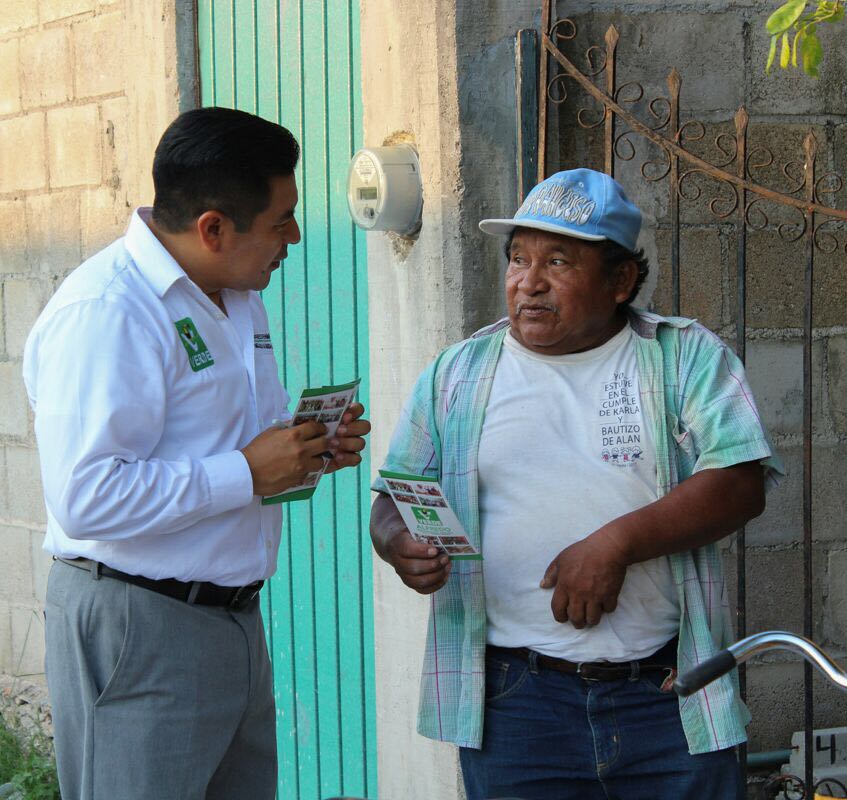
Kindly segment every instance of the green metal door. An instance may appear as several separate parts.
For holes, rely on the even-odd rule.
[[[242,108],[287,126],[301,143],[302,155],[296,178],[301,193],[298,215],[303,236],[263,295],[271,322],[271,332],[283,382],[296,400],[302,388],[363,378],[359,398],[368,403],[367,285],[364,235],[351,224],[346,205],[346,170],[361,137],[360,57],[358,0],[199,0],[198,29],[202,104]],[[376,797],[376,775],[371,558],[367,529],[369,468],[366,461],[360,468],[324,478],[312,500],[292,503],[285,509],[278,571],[262,599],[274,671],[280,772],[278,795],[284,800],[313,800],[341,794]]]

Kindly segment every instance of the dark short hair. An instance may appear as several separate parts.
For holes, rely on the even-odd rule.
[[[632,261],[636,265],[637,271],[636,281],[632,291],[626,300],[618,305],[624,308],[629,306],[638,294],[649,272],[650,265],[643,248],[633,251],[611,240],[606,240],[599,243],[604,266],[610,279],[614,277],[619,266],[626,261]]]
[[[231,219],[239,233],[249,230],[255,217],[269,206],[270,198],[270,180],[274,177],[292,175],[299,158],[299,145],[291,133],[284,127],[247,112],[225,108],[210,107],[188,111],[177,117],[165,131],[155,151],[153,170],[155,194],[152,219],[165,230],[174,233],[186,230],[192,222],[207,210],[218,210]]]
[[[637,269],[637,278],[632,291],[627,299],[620,303],[618,307],[627,308],[635,298],[649,273],[649,261],[645,254],[643,249],[632,251],[611,240],[604,240],[597,242],[587,242],[600,248],[601,256],[605,270],[609,279],[613,278],[619,266],[626,261],[633,261]],[[504,248],[504,252],[508,261],[511,257],[511,245],[517,228],[513,228],[508,236]]]

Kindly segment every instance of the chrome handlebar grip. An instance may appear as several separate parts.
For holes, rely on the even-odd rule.
[[[818,645],[802,636],[783,631],[765,631],[747,637],[738,641],[697,667],[679,676],[674,683],[674,689],[681,697],[689,696],[734,667],[761,653],[775,649],[786,650],[797,653],[812,664],[834,685],[843,691],[847,691],[847,675]]]

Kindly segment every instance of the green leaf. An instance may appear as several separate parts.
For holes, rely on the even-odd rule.
[[[823,56],[823,50],[819,40],[814,32],[809,32],[805,38],[802,50],[803,69],[809,75],[813,77],[819,77],[818,68]]]
[[[784,69],[788,67],[790,59],[790,47],[788,34],[786,32],[782,37],[780,60],[780,66]]]
[[[790,0],[775,11],[768,19],[766,25],[767,32],[772,35],[784,32],[792,26],[800,17],[804,11],[807,4],[807,0]]]
[[[768,75],[775,59],[777,42],[779,36],[774,34],[771,38],[770,48],[766,66],[766,72]]]
[[[801,49],[801,42],[805,32],[801,29],[795,36],[793,41],[792,50],[791,63],[793,67],[797,67],[797,62],[798,50]]]

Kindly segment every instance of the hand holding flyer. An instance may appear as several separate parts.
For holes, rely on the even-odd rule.
[[[326,425],[328,438],[333,437],[345,412],[355,396],[360,380],[358,378],[347,384],[309,389],[303,391],[292,418],[288,420],[274,420],[273,424],[282,428],[298,425],[310,421],[316,421]],[[325,456],[323,469],[309,474],[303,484],[289,489],[279,494],[262,498],[263,505],[307,499],[313,495],[319,479],[330,462],[330,458]]]
[[[380,470],[392,498],[412,537],[418,541],[433,545],[452,559],[481,559],[482,555],[470,542],[462,525],[449,505],[437,480],[433,478],[417,475],[411,475]]]

